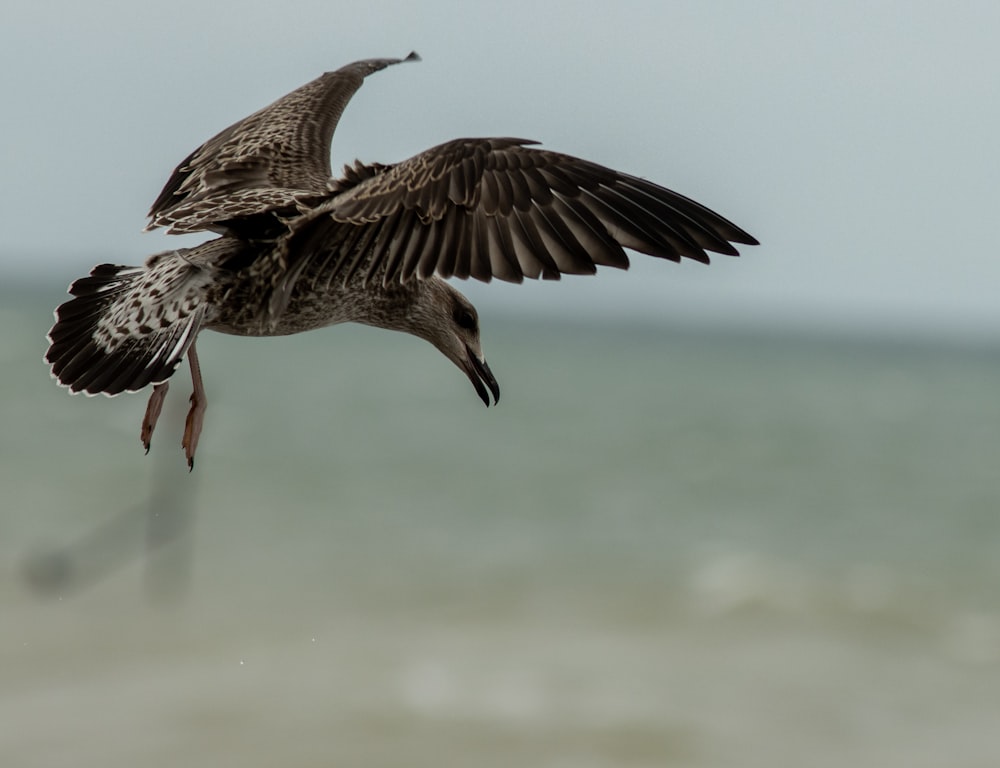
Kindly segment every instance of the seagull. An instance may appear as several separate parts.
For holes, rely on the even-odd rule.
[[[367,76],[398,63],[420,60],[415,52],[406,57],[362,60],[326,73],[216,134],[177,165],[150,209],[148,229],[165,228],[168,233],[211,232],[217,237],[197,246],[164,251],[148,258],[142,266],[101,264],[69,287],[71,299],[57,308],[45,358],[55,379],[73,393],[116,395],[153,386],[139,436],[147,452],[173,374],[186,357],[194,384],[181,445],[191,470],[208,405],[195,344],[202,329],[242,336],[281,336],[348,322],[405,332],[427,340],[464,372],[487,407],[499,401],[499,386],[483,354],[478,313],[470,301],[445,280],[450,278],[520,282],[524,279],[559,279],[562,274],[594,274],[599,266],[628,269],[626,249],[677,262],[684,258],[708,264],[710,253],[738,256],[735,244],[757,245],[756,238],[705,206],[654,183],[515,138],[467,138],[448,141],[395,164],[354,162],[336,179],[330,165],[330,143],[344,108]]]

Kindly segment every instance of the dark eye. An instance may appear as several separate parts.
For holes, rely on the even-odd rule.
[[[473,313],[468,309],[461,307],[456,307],[454,314],[454,320],[459,327],[468,330],[474,330],[476,326],[476,319]]]

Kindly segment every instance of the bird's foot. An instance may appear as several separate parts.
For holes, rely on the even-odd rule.
[[[148,402],[141,429],[141,440],[147,454],[150,448],[152,434],[162,409],[163,403],[169,388],[169,383],[165,381],[154,386],[153,390]]]
[[[193,470],[194,456],[202,429],[204,416],[207,404],[204,394],[199,398],[196,392],[190,396],[191,407],[186,418],[185,428],[182,443],[188,463],[189,471]]]

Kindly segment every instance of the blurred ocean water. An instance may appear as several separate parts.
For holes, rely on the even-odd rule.
[[[188,475],[179,444],[189,385],[186,369],[177,375],[149,457],[137,438],[146,396],[72,398],[50,381],[41,360],[52,307],[63,295],[23,285],[0,286],[3,433],[0,448],[0,763],[13,766],[330,766],[985,766],[1000,762],[1000,351],[995,347],[576,323],[484,316],[484,346],[503,391],[499,408],[484,410],[464,377],[424,342],[370,329],[345,327],[274,341],[204,335],[199,343],[210,403],[195,471]]]

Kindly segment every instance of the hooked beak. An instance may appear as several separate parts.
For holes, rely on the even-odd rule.
[[[499,402],[499,386],[495,378],[485,360],[478,357],[467,346],[467,364],[463,367],[479,396],[486,406],[490,406],[489,392],[493,394],[494,405]]]

